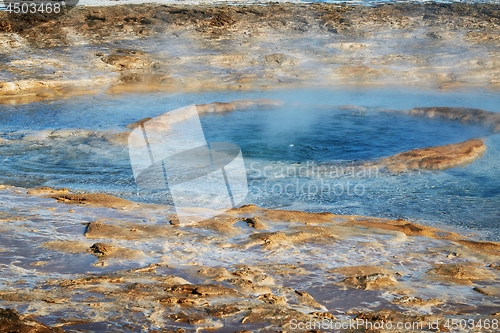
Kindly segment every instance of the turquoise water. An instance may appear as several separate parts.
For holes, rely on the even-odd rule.
[[[500,240],[498,231],[500,216],[500,183],[498,167],[500,163],[500,137],[479,126],[468,126],[452,121],[416,118],[387,110],[407,110],[414,107],[435,106],[465,106],[500,112],[500,95],[485,91],[447,93],[387,89],[311,90],[261,92],[225,92],[190,94],[162,94],[109,96],[103,95],[15,106],[0,106],[0,136],[9,143],[0,145],[0,183],[26,187],[42,186],[67,187],[75,191],[102,191],[140,202],[169,202],[169,196],[163,192],[144,191],[135,186],[126,146],[111,144],[100,137],[72,135],[58,139],[26,139],[44,130],[86,129],[98,132],[123,131],[127,125],[145,117],[153,117],[181,106],[239,99],[270,98],[284,101],[284,106],[205,115],[201,119],[207,142],[233,142],[240,146],[245,160],[250,188],[246,202],[268,207],[410,219],[425,224],[463,228],[469,232],[479,232],[479,238]],[[489,149],[482,158],[470,165],[439,172],[414,172],[396,175],[379,170],[352,168],[363,162],[377,159],[415,148],[455,143],[477,137],[484,138]]]

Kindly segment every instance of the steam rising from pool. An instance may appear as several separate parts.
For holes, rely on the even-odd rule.
[[[471,231],[480,231],[480,238],[498,240],[500,190],[499,165],[500,135],[493,135],[485,127],[464,125],[451,121],[415,118],[387,111],[429,106],[473,107],[499,112],[500,96],[486,91],[470,91],[466,93],[440,93],[424,91],[354,90],[341,91],[319,90],[256,92],[233,92],[171,95],[155,94],[139,98],[133,95],[114,97],[102,95],[94,97],[16,106],[0,106],[0,127],[3,140],[11,141],[0,145],[2,159],[0,183],[26,187],[44,186],[65,187],[78,191],[106,192],[139,202],[169,202],[170,198],[162,192],[140,190],[135,185],[126,147],[114,144],[97,135],[68,135],[55,139],[48,136],[54,130],[83,129],[99,133],[125,130],[126,125],[146,117],[152,117],[186,105],[240,99],[269,98],[286,101],[283,106],[205,115],[201,118],[207,142],[233,142],[241,148],[245,160],[250,188],[246,202],[266,207],[365,215],[416,220],[420,223],[464,228]],[[478,137],[484,138],[488,149],[481,159],[468,166],[437,172],[414,172],[397,175],[380,170],[360,169],[362,163],[416,148],[456,143]]]

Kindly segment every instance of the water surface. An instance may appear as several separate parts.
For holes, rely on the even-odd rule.
[[[246,202],[268,207],[410,219],[426,224],[464,228],[469,232],[480,231],[479,238],[498,239],[500,184],[498,175],[500,137],[479,126],[468,126],[452,121],[416,118],[389,111],[429,106],[473,107],[499,112],[500,96],[487,91],[443,92],[385,89],[317,90],[310,89],[263,92],[215,92],[211,93],[128,95],[114,96],[100,95],[59,101],[0,107],[0,129],[3,139],[12,143],[1,145],[0,183],[25,187],[45,186],[68,187],[75,191],[96,191],[109,193],[140,202],[169,202],[169,197],[162,192],[147,192],[136,187],[132,174],[127,147],[110,143],[99,137],[72,135],[60,139],[35,139],[44,130],[84,129],[98,132],[123,131],[127,125],[145,117],[153,117],[182,106],[238,99],[270,98],[284,101],[284,105],[276,108],[260,108],[201,116],[207,142],[233,142],[240,146],[245,160],[250,189]],[[484,138],[488,149],[482,158],[468,166],[437,172],[414,172],[398,175],[370,170],[353,174],[350,166],[417,148],[461,142],[476,137]],[[323,175],[313,172],[325,164],[336,168],[334,173]]]

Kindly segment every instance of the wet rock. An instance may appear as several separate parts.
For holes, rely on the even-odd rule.
[[[175,322],[186,323],[193,325],[207,324],[209,321],[203,313],[190,313],[182,311],[181,312],[167,316],[170,318],[174,320]]]
[[[275,221],[292,222],[301,222],[305,223],[309,222],[313,222],[317,223],[322,222],[330,222],[336,215],[328,212],[312,213],[304,212],[300,211],[278,210],[263,210],[265,218],[271,220]]]
[[[85,242],[73,240],[55,240],[53,241],[45,242],[40,244],[40,247],[50,250],[76,254],[77,253],[83,253],[87,252],[89,248],[89,244]]]
[[[214,218],[205,220],[197,223],[198,226],[202,228],[206,228],[217,232],[222,234],[229,235],[234,235],[239,234],[239,229],[233,227],[233,224],[237,222],[237,220],[235,217],[220,215]]]
[[[398,281],[392,276],[387,274],[377,273],[368,275],[358,276],[349,277],[343,280],[343,284],[353,287],[357,289],[371,290],[395,285]]]
[[[500,114],[496,112],[492,112],[479,109],[454,107],[428,107],[426,108],[415,108],[409,111],[409,115],[431,118],[445,119],[450,120],[459,121],[466,124],[477,124],[489,127],[493,132],[500,132]]]
[[[187,284],[174,285],[166,288],[166,291],[175,293],[188,294],[192,294],[195,289],[196,289],[196,285],[193,285],[189,283]]]
[[[267,65],[276,66],[293,66],[299,63],[299,61],[297,58],[290,56],[278,53],[274,54],[271,54],[264,56],[264,61]]]
[[[270,287],[265,286],[261,286],[256,284],[251,280],[250,280],[243,278],[232,278],[234,279],[229,279],[228,282],[232,284],[241,292],[247,294],[259,294],[270,293],[271,291]]]
[[[294,290],[290,295],[295,298],[296,302],[299,304],[313,308],[318,309],[326,310],[326,309],[323,305],[319,303],[308,293],[304,291],[298,290]]]
[[[258,297],[259,300],[263,302],[269,304],[284,305],[287,303],[286,302],[285,298],[281,296],[277,296],[271,293],[266,293],[259,296]]]
[[[213,26],[218,27],[222,27],[232,25],[235,21],[232,17],[226,14],[222,13],[214,16],[210,21],[210,25]]]
[[[338,319],[332,314],[328,312],[311,312],[309,315],[315,318],[323,320],[326,319],[330,321],[334,321]]]
[[[236,295],[239,293],[235,290],[218,284],[203,284],[199,285],[187,284],[180,285],[176,285],[166,288],[166,291],[175,293],[196,295],[204,297],[208,297],[228,295]]]
[[[14,292],[4,291],[0,291],[0,299],[5,301],[16,302],[31,302],[35,300],[36,300],[36,296],[31,293],[18,292],[18,291]]]
[[[108,243],[100,242],[92,245],[90,248],[91,253],[99,257],[107,259],[115,258],[119,258],[124,260],[128,260],[135,259],[142,256],[143,252],[139,250],[136,250],[119,247]]]
[[[105,63],[116,67],[122,69],[140,69],[149,68],[152,64],[151,60],[148,59],[144,52],[136,50],[117,50],[116,53],[111,55],[102,57],[101,60]]]
[[[481,139],[473,139],[461,143],[427,148],[421,148],[406,152],[400,153],[388,158],[382,159],[378,165],[385,167],[391,172],[399,173],[408,171],[419,170],[443,170],[468,164],[481,157],[486,150],[486,146]]]
[[[460,284],[472,284],[473,281],[490,280],[494,280],[498,276],[491,271],[484,268],[479,264],[475,262],[466,262],[468,263],[456,264],[443,264],[437,265],[432,269],[427,272],[428,276],[432,278],[442,280],[448,282]]]
[[[397,281],[390,271],[384,268],[376,266],[348,266],[334,269],[329,272],[338,273],[348,276],[342,281],[342,284],[353,288],[366,290],[370,290],[384,288],[396,285]]]
[[[227,270],[226,268],[218,267],[205,267],[198,270],[198,274],[199,274],[204,277],[207,277],[213,280],[218,282],[226,280],[231,278],[232,276]]]
[[[92,251],[92,253],[97,255],[100,256],[109,255],[115,252],[117,250],[116,249],[113,245],[106,243],[95,243],[90,247]]]
[[[267,99],[256,99],[254,100],[236,100],[229,102],[216,102],[205,104],[200,104],[196,105],[199,114],[210,113],[229,112],[237,110],[246,110],[258,108],[270,108],[278,106],[283,104],[283,102],[277,100]]]
[[[26,192],[30,195],[35,195],[39,196],[48,195],[63,195],[68,194],[68,190],[69,189],[65,188],[56,189],[48,187],[41,187],[37,188],[30,189]]]
[[[89,276],[80,278],[72,279],[66,279],[55,281],[49,280],[46,284],[50,286],[54,285],[58,285],[64,288],[68,288],[72,289],[81,287],[85,287],[97,285],[108,284],[122,284],[125,280],[123,276],[115,275],[99,275],[95,276]]]
[[[377,311],[362,313],[358,314],[355,318],[355,320],[360,320],[372,322],[397,322],[403,322],[422,323],[423,327],[425,328],[428,321],[429,321],[430,317],[417,314],[405,314],[392,310],[383,309]]]
[[[34,266],[43,266],[49,263],[46,261],[37,261],[32,263],[29,265]],[[0,252],[2,252],[1,249]]]
[[[0,332],[32,333],[61,333],[65,331],[59,328],[51,328],[38,322],[28,318],[22,318],[16,310],[10,309],[0,309]]]
[[[88,193],[84,194],[55,194],[48,196],[55,199],[60,202],[68,204],[72,204],[89,205],[96,206],[119,209],[130,209],[136,207],[137,205],[136,203],[123,199],[109,195],[100,193]]]
[[[267,225],[262,222],[258,217],[251,217],[253,218],[248,218],[244,219],[244,222],[247,223],[248,226],[253,228],[257,230],[260,230],[267,229]]]
[[[164,277],[163,277],[159,279],[162,283],[169,286],[182,285],[187,285],[191,284],[191,283],[183,278],[172,275]]]
[[[391,301],[395,304],[410,307],[420,307],[425,306],[442,304],[444,302],[436,299],[431,299],[425,300],[418,297],[412,296],[401,296],[403,297],[398,297]]]
[[[431,31],[426,33],[426,36],[433,39],[441,39],[442,37],[439,33],[434,31]]]
[[[494,256],[500,256],[500,243],[498,242],[490,242],[476,241],[464,239],[460,239],[462,240],[457,240],[456,242],[469,248],[480,253],[481,253]]]
[[[225,304],[223,305],[217,305],[206,308],[207,313],[212,316],[220,318],[223,318],[233,316],[243,311],[243,310],[239,308],[240,307],[233,305]]]
[[[489,286],[481,287],[477,286],[472,289],[484,295],[489,296],[496,296],[500,295],[500,287],[494,286]]]
[[[115,228],[106,225],[100,221],[98,220],[99,221],[92,222],[87,225],[84,235],[89,238],[98,238],[102,237],[102,238],[113,235],[115,230]]]
[[[303,268],[296,265],[283,263],[275,263],[271,264],[264,264],[257,266],[270,274],[281,276],[302,276],[311,273]]]
[[[180,305],[185,307],[206,306],[209,304],[206,300],[202,298],[186,297],[182,298],[172,297],[169,297],[165,298],[161,298],[159,301],[160,303],[168,305]]]
[[[286,234],[281,232],[270,232],[268,233],[255,233],[250,235],[250,240],[247,246],[251,246],[255,244],[260,244],[263,249],[270,250],[280,247],[285,247],[291,244]]]
[[[103,132],[102,135],[103,139],[112,144],[118,145],[120,146],[124,146],[128,144],[128,140],[130,133],[131,132]]]
[[[97,238],[109,238],[131,240],[144,239],[159,238],[166,237],[171,234],[171,229],[169,229],[163,225],[149,225],[120,221],[115,221],[111,219],[102,219],[87,224],[84,234],[86,238],[92,239]]]
[[[268,293],[271,291],[268,286],[274,285],[274,279],[270,276],[266,274],[260,269],[256,267],[249,266],[243,265],[237,265],[237,269],[231,272],[230,277],[225,279],[230,283],[234,285],[242,292],[256,294]]]
[[[144,123],[152,119],[151,117],[147,117],[126,126],[126,127],[130,129],[135,129],[135,128],[140,126]]]
[[[231,295],[238,295],[237,291],[231,288],[223,287],[222,285],[212,284],[209,284],[205,285],[200,285],[195,288],[191,293],[203,296],[210,296]]]
[[[256,323],[271,323],[275,327],[288,327],[292,318],[300,322],[306,322],[311,317],[296,310],[284,307],[284,306],[268,304],[263,304],[260,306],[256,306],[251,308],[249,312],[245,315],[241,321],[241,324]]]
[[[460,237],[460,236],[451,232],[445,231],[439,229],[421,225],[407,221],[402,219],[392,220],[366,219],[357,219],[346,222],[345,225],[356,226],[362,226],[366,227],[392,231],[397,231],[402,233],[407,236],[424,236],[433,238],[444,239],[455,239]]]

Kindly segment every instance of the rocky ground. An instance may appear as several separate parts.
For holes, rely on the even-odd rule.
[[[3,187],[0,196],[11,201],[10,209],[3,209],[1,223],[4,285],[0,291],[0,304],[26,312],[22,316],[10,310],[0,311],[0,332],[11,332],[13,327],[22,327],[22,332],[82,331],[221,332],[332,331],[327,325],[358,324],[339,330],[345,332],[451,332],[448,321],[464,319],[491,323],[480,332],[495,332],[500,315],[498,301],[500,291],[498,287],[500,243],[475,241],[453,232],[421,225],[400,219],[391,220],[366,217],[265,209],[250,205],[231,210],[221,216],[190,226],[177,226],[169,223],[174,216],[164,214],[168,207],[134,203],[107,195],[73,194],[64,189],[38,188],[27,192],[19,188]],[[384,327],[374,330],[368,325],[380,325],[384,322],[395,325],[399,322],[414,326],[401,329]],[[297,324],[316,325],[314,329],[298,328]],[[22,248],[13,243],[18,237]],[[52,330],[43,324],[53,325]],[[466,328],[457,331],[474,331]]]
[[[117,93],[126,91],[260,89],[304,85],[403,85],[442,89],[456,89],[462,87],[485,87],[497,90],[500,86],[499,60],[500,22],[500,6],[489,4],[395,4],[370,7],[328,4],[278,4],[242,6],[178,5],[125,5],[105,7],[77,7],[55,21],[40,23],[41,18],[24,21],[0,12],[0,81],[1,100],[5,102],[21,102],[103,91]]]

